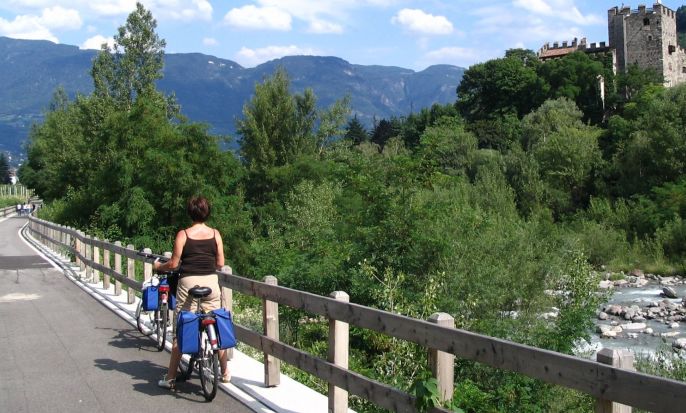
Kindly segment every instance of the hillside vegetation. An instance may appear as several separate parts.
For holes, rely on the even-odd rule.
[[[21,179],[47,201],[42,217],[80,228],[99,237],[152,248],[156,251],[170,250],[175,231],[187,223],[183,203],[192,194],[203,193],[214,203],[211,224],[222,231],[229,263],[238,274],[258,279],[273,273],[282,285],[324,295],[338,289],[350,293],[350,301],[424,319],[437,310],[453,314],[457,327],[570,354],[577,340],[587,337],[595,311],[602,298],[597,291],[599,269],[626,270],[638,267],[662,273],[682,273],[686,268],[686,86],[665,89],[656,74],[636,69],[614,77],[606,61],[578,53],[542,65],[529,50],[511,50],[503,57],[470,67],[458,89],[455,104],[435,105],[408,116],[380,119],[370,131],[349,112],[350,102],[344,95],[322,110],[312,89],[293,92],[287,71],[278,67],[256,87],[235,126],[241,139],[239,155],[219,150],[219,139],[205,127],[179,115],[176,101],[156,90],[164,44],[154,32],[155,20],[140,4],[117,34],[115,53],[101,52],[93,65],[94,93],[71,100],[59,89],[44,122],[32,130],[28,149],[29,161],[21,168]],[[470,412],[549,412],[592,411],[591,399],[525,378],[458,359],[454,408]],[[367,331],[352,329],[350,368],[404,389],[424,383],[425,355],[420,348]],[[326,355],[327,324],[298,312],[283,310],[281,339],[315,354]],[[609,88],[605,102],[601,101],[596,76],[603,75]],[[352,407],[361,412],[379,411],[376,407],[354,398]],[[312,387],[324,389],[326,385],[297,372]],[[248,314],[251,302],[245,299],[236,310]]]

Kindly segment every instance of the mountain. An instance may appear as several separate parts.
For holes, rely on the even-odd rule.
[[[371,125],[374,118],[379,119],[405,115],[436,103],[444,104],[455,101],[457,87],[464,72],[463,68],[447,65],[437,65],[418,72],[400,67],[355,65],[336,57],[312,56],[291,56],[273,60],[252,68],[245,68],[232,61],[198,53],[165,54],[164,77],[158,83],[158,88],[166,93],[175,93],[183,113],[192,120],[209,123],[215,133],[230,134],[234,133],[235,122],[242,114],[242,109],[253,93],[255,84],[274,73],[276,67],[283,66],[289,74],[293,92],[301,92],[306,88],[312,88],[318,98],[318,106],[325,107],[346,95],[350,95],[353,112],[364,124]],[[90,73],[92,60],[98,51],[82,50],[75,46],[56,44],[46,41],[22,40],[0,37],[0,149],[19,155],[31,124],[40,121],[57,87],[61,85],[72,99],[77,93],[90,94],[93,89]]]

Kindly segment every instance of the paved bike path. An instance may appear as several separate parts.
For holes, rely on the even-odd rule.
[[[155,383],[165,372],[169,357],[168,352],[157,352],[151,339],[141,336],[135,328],[96,301],[25,244],[18,233],[27,220],[23,216],[0,220],[0,411],[11,412],[186,412],[191,411],[240,413],[254,411],[221,390],[210,404],[205,402],[196,376],[189,383],[180,383],[176,392],[158,388]]]

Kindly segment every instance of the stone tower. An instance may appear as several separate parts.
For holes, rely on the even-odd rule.
[[[631,64],[636,64],[641,68],[652,68],[663,75],[666,86],[672,86],[686,81],[686,51],[679,47],[677,39],[676,22],[676,12],[659,3],[655,3],[651,10],[644,5],[639,5],[637,10],[632,10],[628,7],[619,8],[615,7],[608,10],[608,24],[609,46],[614,48],[616,52],[617,71],[621,73],[625,72]]]

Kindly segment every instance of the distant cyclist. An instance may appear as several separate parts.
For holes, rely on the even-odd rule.
[[[196,311],[194,298],[189,297],[188,290],[195,286],[208,287],[212,289],[212,294],[204,299],[200,306],[205,312],[221,308],[220,291],[217,275],[215,271],[220,269],[224,264],[223,242],[219,231],[204,224],[210,216],[210,204],[203,195],[190,198],[187,205],[187,211],[192,221],[191,226],[178,232],[176,236],[171,259],[165,263],[155,262],[153,267],[159,271],[167,271],[175,269],[180,265],[177,292],[177,315],[181,310],[188,311]],[[181,356],[177,343],[176,337],[174,337],[168,372],[158,383],[161,388],[173,388]],[[227,366],[227,353],[224,349],[219,352],[222,382],[229,382],[230,376]]]

